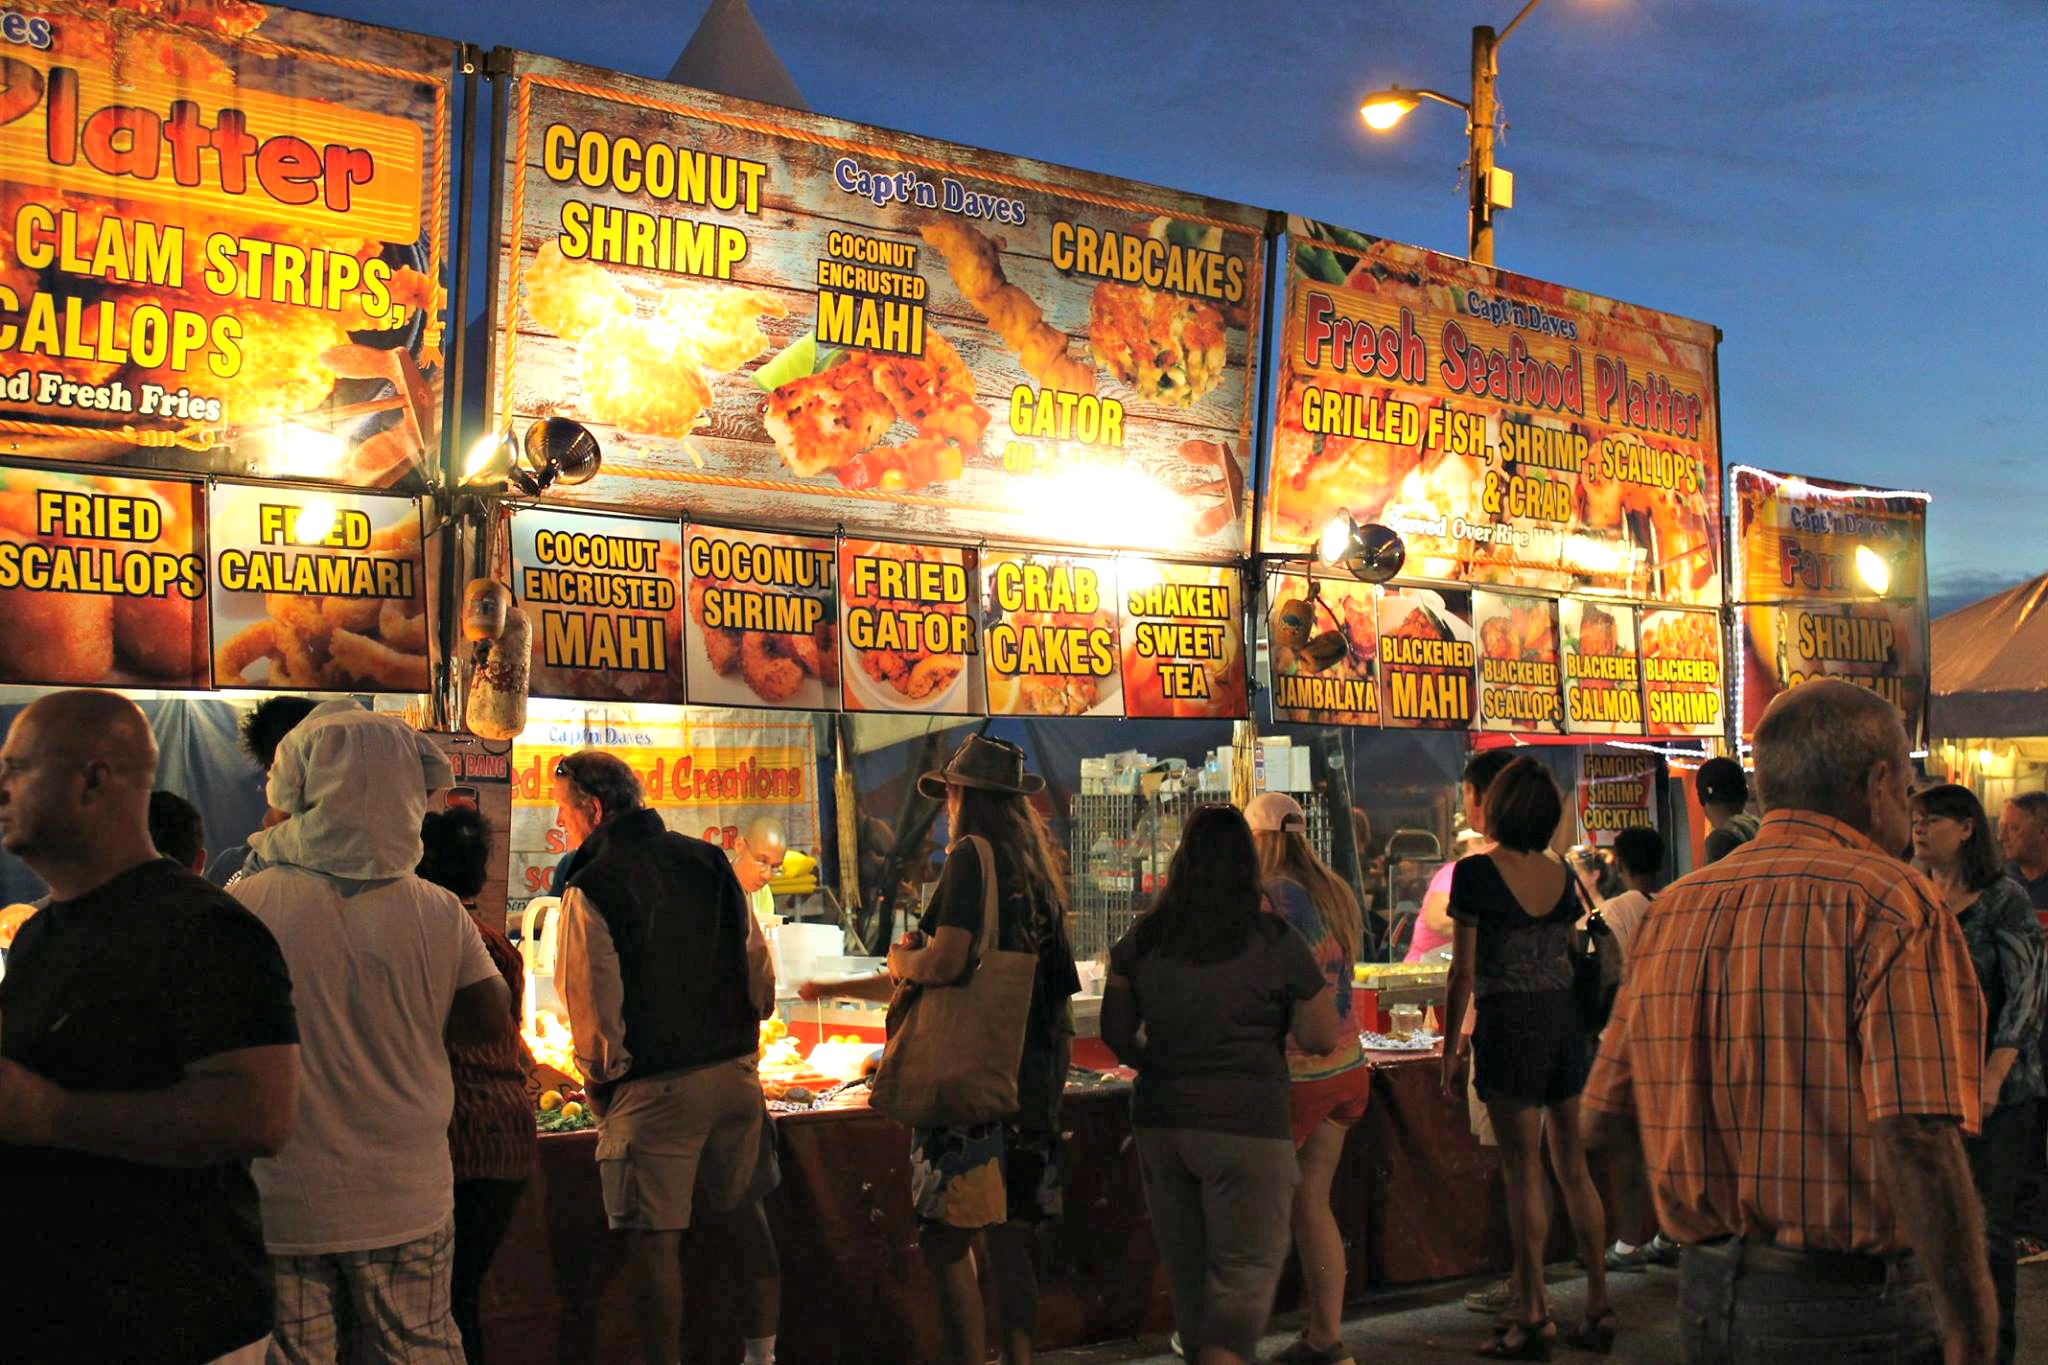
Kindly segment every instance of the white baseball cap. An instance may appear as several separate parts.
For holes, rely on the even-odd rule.
[[[1282,792],[1267,792],[1253,799],[1244,809],[1244,815],[1253,833],[1274,832],[1307,832],[1307,820],[1303,809],[1293,798]]]

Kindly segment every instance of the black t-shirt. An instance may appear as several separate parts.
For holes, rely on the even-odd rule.
[[[998,947],[1001,951],[1036,952],[1038,962],[1019,1073],[1020,1126],[1057,1132],[1059,1108],[1066,1081],[1059,1064],[1059,1042],[1074,1033],[1070,1000],[1081,986],[1065,926],[1041,888],[1020,875],[1002,849],[993,850],[997,869]],[[982,927],[984,892],[981,859],[973,847],[962,842],[951,850],[920,928],[929,940],[940,927],[956,927],[978,940]]]
[[[1447,912],[1455,922],[1477,928],[1474,992],[1476,997],[1522,992],[1567,991],[1574,987],[1573,932],[1582,910],[1573,874],[1565,867],[1559,895],[1550,912],[1533,917],[1524,910],[1491,855],[1479,854],[1463,858],[1455,865]]]
[[[1290,1136],[1290,1074],[1284,1051],[1295,1006],[1328,988],[1327,978],[1305,939],[1280,916],[1258,914],[1242,950],[1230,959],[1205,965],[1153,952],[1139,953],[1136,928],[1111,950],[1110,971],[1129,982],[1146,1037],[1144,1059],[1133,1094],[1132,1123],[1143,1129],[1193,1129],[1241,1136],[1284,1139]]]
[[[9,1145],[0,1119],[0,1231],[7,1266],[0,1276],[0,1359],[12,1365],[91,1361],[103,1365],[199,1365],[262,1338],[273,1325],[272,1296],[256,1191],[245,1161],[192,1169],[145,1165],[64,1150]],[[106,1092],[162,1089],[182,1079],[189,1064],[226,1051],[297,1042],[288,971],[270,931],[231,898],[168,859],[134,867],[77,900],[52,903],[20,928],[0,982],[0,1054],[70,1090]]]

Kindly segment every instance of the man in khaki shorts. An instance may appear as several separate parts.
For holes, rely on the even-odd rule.
[[[576,851],[565,863],[556,977],[600,1129],[597,1157],[607,1218],[629,1241],[629,1271],[640,1311],[645,1365],[677,1365],[683,1301],[679,1244],[684,1230],[704,1228],[740,1259],[748,1284],[746,1365],[772,1365],[780,1294],[780,1265],[761,1202],[779,1181],[773,1137],[756,1071],[759,1021],[773,1005],[772,977],[764,977],[754,920],[726,855],[708,843],[667,830],[656,811],[644,807],[639,780],[619,758],[588,749],[561,759],[553,774],[559,817]]]

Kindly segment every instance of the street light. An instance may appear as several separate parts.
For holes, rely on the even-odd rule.
[[[1360,106],[1360,115],[1369,128],[1382,132],[1391,129],[1423,100],[1433,100],[1465,111],[1469,144],[1468,258],[1479,264],[1493,265],[1493,212],[1512,207],[1512,175],[1494,165],[1494,148],[1499,126],[1494,86],[1498,75],[1497,49],[1542,0],[1528,0],[1510,22],[1497,33],[1488,25],[1473,28],[1471,66],[1472,95],[1469,102],[1427,90],[1396,87],[1369,95]]]

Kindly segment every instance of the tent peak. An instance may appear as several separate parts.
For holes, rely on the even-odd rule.
[[[800,110],[810,109],[745,0],[712,0],[698,26],[666,77],[670,83],[686,85],[727,95]]]

